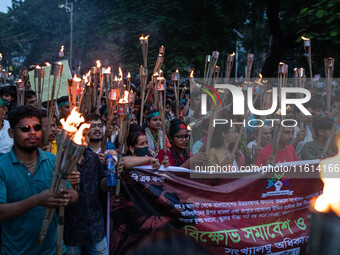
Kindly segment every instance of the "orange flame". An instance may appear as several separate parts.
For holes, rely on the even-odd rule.
[[[61,52],[65,51],[64,50],[64,45],[62,45],[60,51]]]
[[[114,81],[117,82],[118,80],[118,79],[116,75],[115,74]]]
[[[109,67],[105,69],[104,74],[111,74],[111,67]]]
[[[121,80],[123,77],[123,73],[121,67],[119,67],[119,74]]]
[[[125,104],[129,102],[129,93],[126,89],[124,92],[124,96],[123,97],[119,99],[119,104]]]
[[[305,41],[311,40],[310,39],[303,36],[301,36],[301,40],[302,39]]]
[[[143,34],[142,35],[139,39],[140,40],[148,40],[148,39],[150,35],[148,35],[144,37]]]
[[[78,130],[74,135],[72,138],[73,142],[77,144],[78,145],[86,145],[85,140],[85,136],[84,138],[83,133],[84,129],[89,129],[91,125],[92,124],[87,123],[83,123]]]
[[[263,77],[261,73],[259,73],[259,78],[262,79],[262,77]]]
[[[129,71],[127,77],[129,80],[131,77],[131,75]]]
[[[46,67],[47,66],[51,66],[52,65],[48,62],[45,62]]]
[[[190,74],[190,78],[193,78],[194,76],[194,70],[191,70]]]
[[[38,65],[34,68],[38,69],[41,69],[41,66]]]
[[[187,125],[187,129],[188,131],[192,131],[192,127],[189,125]]]
[[[339,190],[340,184],[340,178],[336,178],[328,176],[328,179],[326,174],[334,171],[333,167],[337,165],[339,161],[340,157],[340,139],[338,138],[336,142],[338,149],[338,154],[334,157],[323,160],[320,163],[320,168],[322,169],[320,173],[321,178],[324,184],[323,194],[318,197],[315,203],[314,207],[317,211],[325,213],[326,212],[333,212],[340,216],[340,194]]]
[[[77,78],[76,72],[73,79],[74,82],[81,82],[82,79],[78,77]]]
[[[64,129],[69,132],[73,133],[77,132],[78,128],[78,127],[81,123],[85,121],[84,117],[77,111],[77,107],[74,107],[71,113],[68,117],[67,116],[66,122],[64,118],[60,120],[61,123]]]
[[[101,67],[101,63],[100,60],[97,60],[96,63],[97,68],[100,68]]]

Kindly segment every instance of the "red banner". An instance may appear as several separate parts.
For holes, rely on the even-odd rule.
[[[234,179],[228,178],[190,179],[190,172],[172,171],[159,171],[134,169],[126,172],[122,177],[122,188],[119,204],[111,198],[111,209],[110,254],[125,254],[129,248],[152,231],[169,227],[178,229],[184,234],[194,239],[200,244],[205,246],[214,254],[305,254],[309,243],[309,230],[310,218],[308,208],[310,199],[321,194],[323,185],[320,179],[285,179],[283,175],[277,175],[273,178],[240,178]]]

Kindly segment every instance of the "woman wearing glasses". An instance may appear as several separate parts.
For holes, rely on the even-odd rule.
[[[190,164],[189,159],[191,155],[189,151],[186,149],[188,145],[190,140],[190,136],[186,127],[185,123],[177,119],[173,119],[170,123],[169,132],[169,139],[171,146],[167,151],[167,155],[170,166],[173,166],[189,168]],[[163,162],[164,158],[164,150],[160,150],[157,157],[159,160],[159,162]]]

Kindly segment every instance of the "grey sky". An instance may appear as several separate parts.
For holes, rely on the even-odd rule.
[[[0,0],[0,12],[7,12],[8,9],[7,6],[11,6],[11,0]]]

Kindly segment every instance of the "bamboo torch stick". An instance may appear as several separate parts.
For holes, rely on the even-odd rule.
[[[215,118],[216,120],[219,111],[218,110],[219,108],[213,104],[211,104],[211,110],[210,115],[209,126],[208,131],[206,144],[205,151],[208,155],[210,151],[210,150],[213,132],[213,122]],[[209,65],[207,71],[206,79],[203,80],[208,83],[212,86],[214,86],[212,78],[213,72],[219,57],[219,53],[218,51],[214,51],[211,56]]]
[[[16,80],[16,84],[17,98],[17,106],[24,105],[24,83],[20,78],[17,82]]]
[[[277,132],[274,132],[274,140],[272,154],[273,161],[275,161],[271,163],[274,164],[275,162],[277,152],[281,135],[282,131],[282,126],[281,124],[283,119],[283,115],[281,113],[283,109],[280,108],[278,111],[281,115],[280,121],[281,120],[279,125],[277,129],[274,130]],[[288,65],[285,64],[281,62],[279,63],[278,78],[278,89],[280,94],[280,92],[282,87],[286,87],[288,71]],[[280,104],[278,105],[281,107],[281,99],[280,101],[279,99]]]
[[[141,86],[141,100],[140,117],[140,124],[142,127],[143,123],[143,113],[144,103],[145,89],[147,78],[147,72],[148,72],[146,67],[141,66],[140,68]]]
[[[247,81],[250,81],[250,77],[253,63],[254,59],[254,54],[249,53],[247,59],[247,78],[246,76]]]
[[[326,111],[330,113],[331,108],[331,104],[332,86],[332,81],[334,70],[334,63],[335,59],[330,57],[324,59],[325,70],[327,85],[327,90],[326,107]]]
[[[310,39],[303,36],[301,36],[301,40],[302,38],[304,42],[304,50],[307,58],[310,74],[310,81],[312,87],[313,85],[313,80],[312,67],[311,50],[311,41]]]
[[[128,106],[127,108],[129,92],[128,91],[124,91],[124,95],[123,96],[119,101],[118,110],[117,112],[119,116],[119,120],[120,130],[118,139],[119,143],[118,160],[118,162],[121,162],[122,158],[122,154],[125,143],[125,135],[127,122],[126,118],[127,112]],[[120,175],[118,172],[117,177],[117,183],[115,193],[115,201],[118,202],[120,201],[119,195],[120,193]]]
[[[304,88],[305,86],[305,72],[304,68],[299,68],[298,71],[298,77],[299,83],[298,83],[300,88]],[[303,130],[304,128],[303,114],[304,113],[300,112],[300,129]],[[302,96],[300,93],[300,98],[302,98]]]
[[[54,74],[52,86],[52,94],[49,102],[48,103],[49,107],[47,108],[49,109],[48,114],[48,121],[46,133],[44,139],[44,144],[45,146],[48,145],[49,141],[48,140],[51,126],[52,118],[54,117],[56,104],[56,100],[58,97],[60,87],[61,83],[62,76],[63,70],[63,66],[61,62],[59,62],[54,64],[53,63],[54,73],[53,71]],[[57,80],[59,76],[59,84],[57,93],[54,92],[56,92]],[[51,67],[51,71],[52,73],[52,69]]]

